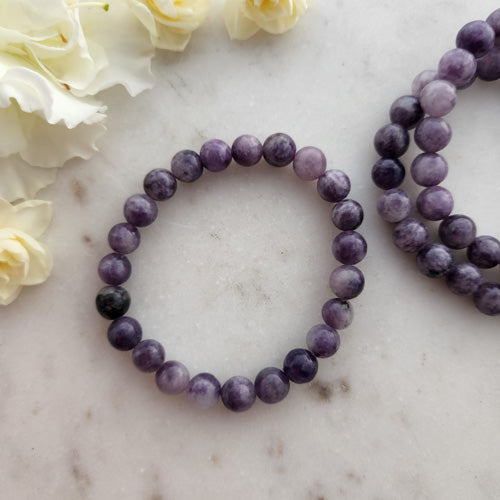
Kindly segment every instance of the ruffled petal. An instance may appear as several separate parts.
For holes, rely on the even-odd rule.
[[[224,17],[226,28],[231,39],[245,40],[254,35],[259,29],[258,25],[251,19],[243,15],[243,5],[246,0],[227,0],[224,7]]]
[[[41,200],[29,200],[18,204],[14,205],[15,217],[14,227],[34,238],[40,237],[48,227],[52,218],[52,202]]]

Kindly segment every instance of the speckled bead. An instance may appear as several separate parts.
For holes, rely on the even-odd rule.
[[[322,308],[322,316],[325,323],[334,329],[339,330],[347,328],[351,323],[353,319],[353,312],[351,304],[348,301],[337,298],[333,298],[325,303]]]
[[[261,142],[256,137],[246,134],[241,136],[240,136],[233,142],[231,150],[234,161],[240,165],[247,167],[255,165],[261,160],[263,148]]]
[[[473,296],[474,302],[477,308],[483,313],[491,316],[500,314],[500,285],[497,283],[484,283],[477,289]]]
[[[493,48],[495,41],[495,31],[487,22],[478,20],[467,23],[461,28],[456,37],[456,46],[473,54],[475,58],[479,59],[488,53]]]
[[[350,191],[351,187],[349,178],[342,170],[335,169],[328,170],[318,178],[317,185],[317,191],[321,198],[328,202],[332,202],[333,203],[338,202],[346,198]]]
[[[372,179],[376,186],[385,190],[396,188],[400,186],[404,179],[405,175],[405,169],[403,165],[399,160],[392,158],[380,158],[373,166],[371,172]]]
[[[308,348],[315,357],[322,358],[327,358],[333,356],[338,350],[340,346],[340,336],[336,330],[325,324],[319,324],[312,327],[307,333],[306,340]]]
[[[450,191],[440,186],[433,186],[423,190],[417,197],[416,204],[419,213],[428,220],[433,221],[438,221],[448,216],[453,209],[454,202]]]
[[[107,319],[112,320],[124,315],[129,309],[131,301],[130,296],[127,290],[120,286],[114,286],[110,285],[102,288],[98,293],[96,297],[96,308],[100,315]]]
[[[474,293],[482,283],[483,277],[479,269],[473,263],[458,263],[460,264],[453,265],[446,276],[446,282],[449,289],[457,295],[469,295]]]
[[[325,172],[327,163],[324,153],[318,148],[311,146],[307,146],[296,152],[293,162],[293,167],[294,171],[299,178],[303,180],[309,181],[317,179]]]
[[[392,236],[393,243],[400,249],[405,252],[413,253],[418,251],[426,245],[428,238],[428,231],[425,225],[417,219],[411,218],[407,218],[402,221],[394,228]]]
[[[428,187],[440,184],[446,177],[448,173],[448,165],[445,159],[440,155],[436,153],[422,153],[414,159],[411,165],[410,172],[413,179],[417,184],[426,187]]]
[[[212,172],[219,172],[226,169],[232,161],[232,154],[231,147],[223,141],[218,139],[213,139],[204,143],[201,148],[199,156],[203,167]]]
[[[451,268],[454,262],[452,253],[446,246],[439,244],[430,244],[422,248],[417,254],[417,265],[420,271],[427,276],[433,278],[439,278],[446,275]]]
[[[263,157],[271,166],[278,167],[283,167],[289,165],[294,159],[296,151],[296,145],[292,138],[286,134],[282,133],[275,133],[268,137],[263,144]]]
[[[172,360],[164,363],[158,368],[155,375],[155,379],[157,386],[162,393],[175,395],[182,393],[187,389],[190,379],[188,370],[185,365],[177,361]]]
[[[209,373],[200,373],[192,378],[188,384],[187,393],[188,401],[194,406],[200,409],[205,410],[210,408],[216,405],[220,397],[221,386],[216,377]]]
[[[458,88],[464,88],[469,85],[475,78],[477,66],[476,60],[473,54],[467,50],[460,48],[450,50],[443,55],[438,64],[438,77],[441,79],[447,80],[454,84]]]
[[[446,115],[453,110],[457,101],[457,91],[455,85],[448,81],[444,80],[433,80],[426,85],[422,90],[420,94],[420,102],[425,113],[432,117],[441,117]]]
[[[343,231],[351,230],[355,230],[361,225],[364,218],[364,213],[361,205],[354,200],[343,200],[335,204],[331,213],[331,218],[334,225],[339,229]]]
[[[439,235],[443,243],[450,248],[455,249],[462,249],[467,247],[472,244],[476,236],[476,225],[470,218],[464,215],[453,215],[443,219],[439,226]]]
[[[195,151],[187,150],[181,150],[172,157],[171,164],[171,171],[175,178],[186,183],[190,183],[195,181],[200,178],[203,173],[203,168],[200,156]]]
[[[479,60],[478,61],[478,76],[481,80],[488,81],[494,81],[500,79],[500,46],[496,46],[486,55]]]
[[[123,254],[129,254],[136,250],[140,244],[140,234],[137,228],[131,224],[127,223],[120,223],[113,226],[109,232],[108,237],[108,242],[110,246],[115,252]]]
[[[447,122],[441,118],[427,117],[420,122],[416,128],[414,136],[415,142],[419,148],[428,153],[435,153],[445,148],[450,142],[452,134],[451,128]]]
[[[333,270],[330,275],[329,282],[332,291],[339,299],[348,300],[354,298],[360,295],[364,288],[365,281],[363,273],[356,267],[352,265],[342,265]]]
[[[221,392],[221,398],[225,407],[234,412],[241,412],[246,411],[254,404],[256,397],[255,389],[253,383],[247,378],[240,376],[234,376],[227,380],[222,387]]]
[[[150,373],[157,371],[164,362],[165,354],[163,346],[157,341],[149,338],[148,340],[144,340],[138,343],[133,350],[132,355],[132,359],[135,366],[141,371]]]
[[[408,132],[405,127],[397,123],[391,123],[380,128],[377,132],[374,139],[374,146],[377,152],[381,157],[388,158],[397,158],[403,155],[407,151],[409,144],[409,137]]]
[[[482,236],[476,237],[467,249],[467,256],[470,261],[480,268],[491,268],[496,266],[500,260],[500,241],[491,236]]]
[[[177,187],[177,182],[174,175],[166,169],[158,168],[149,172],[145,177],[143,183],[143,187],[146,194],[152,199],[156,201],[164,201],[170,198],[175,194]]]
[[[332,252],[336,259],[343,264],[353,265],[362,261],[366,255],[367,251],[367,244],[363,236],[355,231],[343,231],[334,238],[332,246]]]
[[[111,253],[102,258],[98,266],[98,273],[100,278],[106,283],[112,285],[121,285],[129,279],[132,270],[131,263],[125,255],[117,253]]]
[[[416,75],[412,83],[412,94],[417,97],[419,96],[423,88],[430,82],[437,79],[437,70],[425,70]]]
[[[318,370],[318,363],[316,357],[309,351],[305,349],[292,349],[287,355],[284,361],[283,370],[287,377],[294,383],[301,384],[309,382],[313,380]]]
[[[268,367],[260,371],[256,377],[254,384],[257,397],[266,404],[274,404],[283,400],[288,394],[290,387],[290,381],[283,371],[274,367]]]
[[[129,197],[126,201],[124,207],[124,215],[127,222],[136,227],[144,227],[153,223],[158,214],[158,209],[155,201],[145,194],[137,194]]]
[[[391,122],[396,123],[407,129],[411,129],[415,127],[418,122],[424,117],[424,113],[419,100],[415,95],[403,96],[394,101],[390,109],[390,116]]]
[[[380,216],[387,222],[399,222],[408,217],[411,210],[411,201],[408,195],[403,190],[396,188],[387,191],[380,196],[377,205],[377,210]]]
[[[114,320],[109,326],[107,332],[108,339],[111,345],[115,348],[122,351],[128,351],[134,348],[142,339],[142,330],[141,326],[137,320],[133,318],[125,316],[123,316]]]

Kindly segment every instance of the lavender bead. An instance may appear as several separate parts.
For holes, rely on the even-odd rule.
[[[236,163],[243,166],[252,166],[256,164],[261,160],[263,148],[261,142],[255,137],[251,135],[242,135],[235,140],[232,146],[232,156]]]
[[[325,172],[327,163],[326,157],[320,149],[312,146],[308,146],[301,149],[297,152],[293,161],[293,168],[296,174],[300,179],[308,181],[317,179]]]
[[[500,285],[496,283],[483,283],[473,295],[474,302],[479,311],[487,315],[496,315],[500,314]]]
[[[265,403],[270,404],[274,404],[280,402],[287,396],[290,387],[290,383],[288,378],[283,371],[274,367],[268,367],[260,371],[257,376],[254,383],[256,395]]]
[[[164,361],[165,353],[163,346],[158,341],[151,339],[145,340],[138,343],[133,350],[132,355],[132,359],[135,366],[140,370],[144,372],[154,372],[160,368]]]
[[[500,47],[496,46],[486,55],[478,61],[478,77],[485,81],[494,81],[500,79]]]
[[[287,377],[294,383],[301,384],[309,382],[313,380],[318,370],[318,363],[316,357],[309,351],[305,349],[292,349],[287,355],[284,361],[283,370]]]
[[[357,267],[350,265],[342,265],[333,270],[329,279],[330,288],[337,297],[343,300],[346,300],[354,298],[360,295],[363,290],[365,282],[364,275]]]
[[[120,223],[113,226],[109,232],[108,237],[108,242],[110,246],[115,252],[123,254],[128,254],[136,250],[140,243],[140,233],[136,227],[128,223]]]
[[[200,157],[196,152],[189,150],[182,150],[174,155],[171,161],[171,170],[173,175],[179,180],[183,182],[190,183],[196,181],[203,174],[203,168]]]
[[[380,216],[387,222],[399,222],[407,217],[411,210],[412,204],[408,195],[402,189],[393,189],[387,191],[383,194],[380,197],[377,204],[377,210]]]
[[[219,382],[212,374],[206,373],[200,373],[192,378],[188,384],[187,393],[188,401],[194,406],[200,409],[207,409],[216,405],[220,397],[221,386]]]
[[[491,13],[486,20],[486,21],[493,29],[497,37],[500,36],[500,9],[497,9]]]
[[[362,206],[354,200],[344,200],[335,204],[331,213],[331,218],[334,225],[339,229],[343,231],[349,230],[353,230],[360,226],[364,218],[364,214]]]
[[[440,223],[439,230],[439,236],[444,244],[450,248],[455,249],[460,249],[468,247],[474,240],[476,236],[476,225],[470,218],[464,215],[453,215],[448,217],[447,217]]]
[[[440,220],[448,216],[452,211],[454,202],[450,191],[440,186],[433,186],[423,190],[417,197],[416,204],[419,213],[428,220],[435,221]]]
[[[453,265],[453,257],[450,250],[446,246],[439,244],[432,244],[424,246],[417,254],[417,265],[419,270],[425,275],[432,278],[438,278],[446,275]]]
[[[342,200],[349,194],[351,187],[349,178],[343,171],[336,169],[326,170],[318,179],[317,186],[317,191],[321,198],[326,201],[334,203]]]
[[[247,378],[240,376],[234,376],[225,382],[221,390],[221,398],[224,405],[230,410],[236,412],[242,412],[247,410],[254,404],[256,397],[255,389],[253,383]]]
[[[188,371],[184,364],[180,363],[181,362],[171,360],[166,362],[159,367],[155,375],[155,380],[158,387],[163,393],[175,395],[184,392],[187,388],[190,380]]]
[[[491,268],[496,266],[500,260],[500,242],[496,238],[489,236],[480,236],[475,238],[473,242],[469,246],[467,250],[467,256],[470,261],[480,268]]]
[[[457,98],[457,91],[455,86],[447,80],[434,80],[426,85],[422,90],[420,94],[420,102],[423,109],[430,117],[442,117],[452,111],[456,104]]]
[[[372,179],[376,186],[385,190],[396,188],[400,186],[405,176],[405,169],[403,165],[399,160],[391,158],[381,158],[372,166],[371,175]]]
[[[109,285],[102,288],[98,293],[96,297],[96,308],[100,315],[107,319],[112,320],[124,315],[127,311],[129,309],[131,300],[128,291],[124,288],[120,286],[113,286]]]
[[[409,144],[409,135],[406,129],[402,125],[395,123],[391,123],[380,128],[377,132],[374,139],[374,147],[380,156],[386,158],[397,158],[403,155],[407,151]]]
[[[118,253],[111,253],[102,258],[98,266],[98,273],[102,281],[111,285],[119,285],[127,281],[131,274],[131,264],[126,256]]]
[[[487,22],[478,20],[470,22],[463,26],[457,34],[456,43],[456,47],[469,51],[478,59],[484,56],[494,46],[495,40],[495,31]]]
[[[419,96],[422,89],[430,82],[437,78],[437,71],[433,70],[425,70],[417,74],[412,83],[412,92],[414,96]]]
[[[428,187],[440,184],[446,177],[448,172],[448,165],[445,159],[440,155],[436,153],[422,153],[415,158],[412,163],[410,169],[411,175],[414,181],[421,186]]]
[[[138,321],[133,318],[125,316],[116,319],[108,326],[107,335],[108,339],[111,345],[117,349],[123,351],[127,351],[132,349],[141,341],[142,335],[142,328]]]
[[[175,194],[177,187],[177,181],[172,173],[165,169],[158,168],[149,172],[144,179],[143,186],[146,194],[155,201],[163,201],[169,199]]]
[[[419,251],[427,243],[428,233],[426,226],[418,220],[413,218],[407,218],[399,223],[394,229],[392,237],[393,243],[402,251],[411,253]]]
[[[322,316],[325,323],[334,329],[339,330],[347,328],[351,323],[353,319],[353,310],[351,304],[347,301],[338,298],[334,298],[325,303],[322,308]]]
[[[438,77],[441,79],[447,80],[454,84],[459,89],[469,85],[476,75],[477,65],[474,55],[468,51],[460,48],[456,48],[448,51],[443,55],[438,64]]]
[[[291,137],[283,133],[275,133],[266,139],[263,145],[263,155],[265,160],[271,165],[277,167],[283,167],[291,163],[295,157],[296,149],[295,143]]]
[[[343,264],[347,264],[350,265],[355,264],[363,260],[367,252],[367,245],[365,240],[360,234],[355,231],[343,231],[334,238],[332,246],[332,252],[336,259]]]
[[[232,154],[230,146],[223,141],[218,139],[214,139],[206,142],[202,145],[200,152],[200,159],[203,167],[212,172],[218,172],[227,168],[232,160]]]
[[[481,272],[474,264],[468,263],[459,263],[461,264],[454,265],[446,275],[446,282],[449,289],[454,293],[458,295],[469,295],[475,292],[481,284],[483,279]]]
[[[414,128],[419,121],[423,118],[424,114],[418,98],[414,96],[402,96],[392,103],[390,110],[390,116],[391,122],[399,124],[405,128],[410,129]]]
[[[415,131],[414,139],[417,146],[425,152],[431,153],[435,153],[445,148],[450,142],[452,134],[451,128],[447,122],[440,118],[429,117],[422,120],[418,125]]]
[[[340,346],[340,336],[336,330],[325,324],[319,324],[312,327],[307,334],[306,339],[307,346],[313,355],[319,358],[327,358],[333,356],[338,350]]]
[[[158,209],[155,201],[145,194],[137,194],[129,197],[126,201],[124,207],[124,215],[127,221],[131,224],[138,227],[144,227],[149,225],[154,222],[158,214]]]

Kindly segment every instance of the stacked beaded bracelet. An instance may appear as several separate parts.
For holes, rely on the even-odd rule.
[[[214,406],[220,398],[227,408],[236,412],[248,410],[258,396],[264,403],[276,403],[285,398],[289,391],[290,381],[300,384],[310,382],[316,375],[318,368],[317,358],[331,357],[338,350],[340,343],[339,330],[347,327],[352,322],[353,312],[349,300],[360,295],[364,286],[364,275],[355,265],[365,257],[368,248],[364,239],[356,230],[363,221],[363,208],[355,201],[345,199],[350,190],[350,180],[341,170],[326,170],[326,159],[322,151],[314,147],[305,147],[298,151],[293,140],[286,134],[278,133],[270,136],[262,146],[257,138],[247,135],[239,136],[231,147],[221,140],[210,140],[203,145],[199,154],[189,150],[180,151],[171,160],[171,170],[155,169],[148,173],[144,180],[144,194],[136,194],[128,198],[124,206],[125,222],[113,226],[107,239],[114,252],[101,259],[98,268],[99,277],[108,285],[101,289],[96,298],[97,311],[105,318],[113,320],[108,329],[108,339],[112,346],[123,351],[132,350],[132,358],[136,367],[143,372],[155,372],[156,384],[161,391],[168,394],[177,394],[187,391],[188,400],[195,406],[204,409]],[[253,166],[263,157],[273,167],[282,167],[292,163],[295,173],[303,180],[317,180],[317,191],[324,200],[335,204],[331,214],[334,225],[342,231],[334,238],[332,252],[341,265],[331,273],[329,283],[336,297],[326,302],[321,309],[324,323],[313,326],[305,336],[308,349],[300,348],[291,350],[284,359],[283,368],[269,367],[260,371],[253,382],[243,376],[233,376],[222,385],[211,373],[200,373],[191,378],[185,365],[177,361],[165,361],[165,350],[157,340],[142,340],[142,328],[136,319],[125,316],[130,304],[129,292],[121,286],[131,275],[131,265],[126,255],[136,250],[140,243],[139,227],[149,226],[156,218],[158,213],[156,201],[168,200],[176,193],[177,180],[189,183],[199,178],[205,169],[216,173],[226,169],[232,160],[243,166]]]
[[[456,40],[456,48],[445,53],[439,62],[437,71],[427,70],[417,75],[412,84],[412,95],[400,97],[392,105],[390,111],[391,123],[379,129],[375,135],[374,144],[376,151],[383,157],[372,166],[372,178],[375,184],[386,191],[379,199],[377,209],[383,220],[397,224],[393,232],[393,243],[405,252],[417,252],[417,266],[422,273],[433,278],[446,276],[447,287],[454,293],[460,295],[472,295],[476,307],[485,314],[495,315],[500,313],[500,283],[484,283],[480,268],[492,268],[500,263],[500,242],[492,236],[476,236],[476,227],[472,219],[464,215],[450,215],[453,208],[453,198],[449,190],[439,185],[446,177],[448,170],[448,163],[438,152],[447,146],[451,139],[451,127],[442,117],[449,113],[456,104],[457,90],[470,86],[477,77],[487,81],[492,81],[500,78],[500,9],[489,15],[486,21],[474,21],[467,24],[459,31]],[[421,216],[430,221],[441,221],[438,232],[442,243],[429,243],[427,227],[419,220],[409,216],[412,209],[412,203],[407,193],[399,188],[405,176],[405,168],[398,159],[408,150],[410,140],[408,130],[415,128],[414,136],[415,144],[424,152],[416,157],[411,165],[411,176],[417,184],[424,187],[416,199],[416,208]],[[452,250],[465,249],[469,262],[456,263]]]

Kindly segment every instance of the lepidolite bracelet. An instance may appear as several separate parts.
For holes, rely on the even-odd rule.
[[[231,147],[221,140],[210,140],[202,146],[199,154],[190,150],[183,150],[173,156],[170,170],[156,169],[148,173],[144,180],[144,194],[136,194],[127,199],[124,206],[125,221],[113,226],[107,239],[113,251],[101,260],[98,267],[99,276],[107,285],[100,290],[96,298],[97,311],[104,317],[113,321],[108,328],[108,339],[112,346],[123,351],[132,350],[132,358],[136,367],[143,372],[154,372],[158,389],[167,394],[179,394],[185,391],[190,402],[195,406],[204,409],[214,406],[220,398],[227,408],[236,412],[248,410],[258,396],[264,403],[276,403],[285,398],[289,391],[290,381],[300,384],[310,382],[316,375],[318,368],[317,358],[326,358],[336,353],[340,344],[339,330],[348,327],[354,315],[349,300],[358,296],[364,288],[364,275],[355,265],[365,257],[368,248],[364,239],[356,230],[363,221],[363,208],[353,200],[345,199],[350,191],[350,180],[341,170],[326,170],[326,157],[320,149],[309,146],[296,151],[295,142],[286,134],[278,133],[269,136],[262,146],[258,139],[249,135],[238,136]],[[341,265],[330,274],[329,284],[336,297],[326,302],[321,310],[324,323],[313,326],[306,335],[307,348],[294,348],[285,357],[282,368],[268,367],[260,371],[253,382],[246,377],[234,376],[221,385],[214,375],[207,373],[200,373],[191,378],[185,365],[173,360],[165,361],[165,349],[157,340],[142,340],[142,328],[136,319],[125,316],[131,301],[128,291],[121,286],[131,275],[131,265],[126,255],[137,249],[140,243],[139,227],[145,227],[154,222],[158,214],[157,201],[169,200],[176,192],[177,180],[188,183],[197,180],[206,169],[215,173],[226,169],[232,160],[243,166],[251,166],[260,162],[262,155],[270,166],[283,167],[293,162],[293,169],[301,180],[317,180],[317,191],[324,200],[335,204],[332,210],[332,222],[341,231],[333,241],[332,252]]]
[[[406,252],[417,252],[417,266],[422,273],[433,278],[446,276],[447,287],[454,293],[460,295],[472,295],[476,307],[483,313],[489,315],[500,315],[500,283],[484,282],[481,269],[496,267],[500,261],[500,242],[492,236],[476,236],[476,226],[470,217],[459,214],[451,215],[454,202],[450,191],[439,185],[445,178],[448,172],[448,163],[438,152],[445,148],[451,140],[451,127],[442,117],[449,113],[456,104],[457,90],[470,86],[477,77],[486,81],[500,79],[500,8],[489,16],[486,21],[474,21],[465,25],[456,36],[456,48],[445,53],[439,62],[437,71],[427,70],[417,75],[413,82],[411,95],[401,97],[393,103],[390,112],[391,123],[377,130],[374,141],[375,148],[382,158],[373,165],[372,178],[375,184],[386,191],[379,199],[377,209],[383,220],[397,224],[393,232],[393,240],[396,246]],[[398,159],[407,151],[410,140],[408,130],[414,128],[414,142],[423,152],[414,159],[411,165],[411,175],[416,184],[424,187],[416,199],[416,209],[423,218],[432,221],[441,221],[438,230],[441,243],[430,243],[427,228],[422,221],[410,216],[413,204],[407,193],[399,188],[405,176],[405,168]],[[464,248],[469,262],[455,262],[454,252]]]

